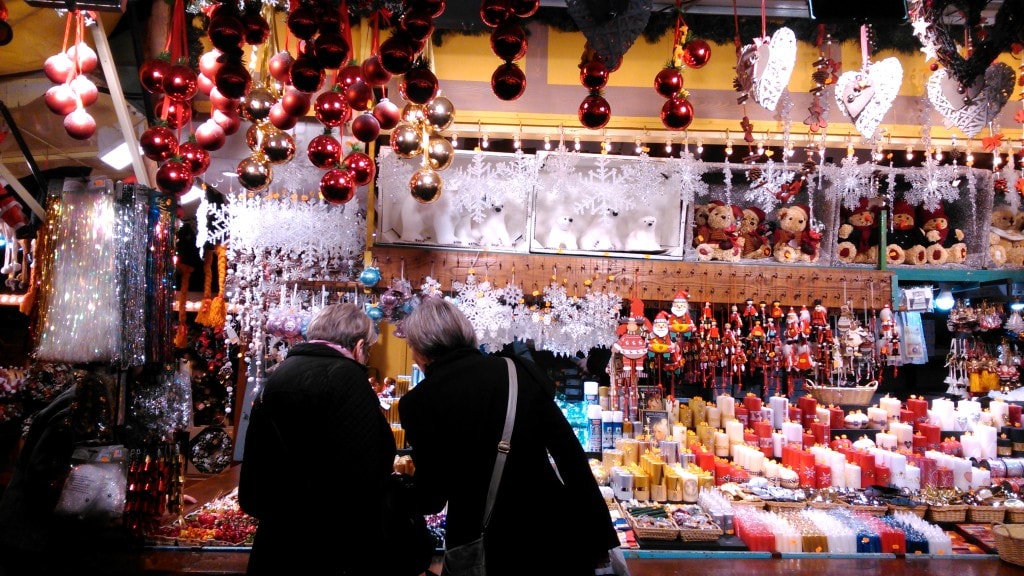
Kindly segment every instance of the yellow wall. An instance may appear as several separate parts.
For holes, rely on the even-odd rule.
[[[412,356],[404,339],[394,336],[395,325],[389,322],[382,322],[378,323],[380,328],[380,337],[377,344],[372,348],[369,364],[372,373],[381,380],[385,377],[395,377],[399,375],[411,375]]]

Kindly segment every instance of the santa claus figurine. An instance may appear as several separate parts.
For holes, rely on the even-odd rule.
[[[672,339],[669,326],[669,314],[663,310],[657,314],[652,324],[652,328],[647,340],[649,355],[664,369],[673,369],[678,366],[680,355],[678,346]]]
[[[693,335],[695,326],[689,311],[689,306],[688,302],[689,296],[685,290],[679,290],[674,297],[670,309],[669,322],[669,326],[673,339],[677,341],[681,338],[688,339]]]
[[[648,344],[644,335],[652,329],[652,323],[645,317],[643,301],[639,299],[632,299],[630,306],[630,313],[623,324],[618,327],[617,332],[619,338],[612,348],[613,352],[620,354],[623,358],[623,371],[628,372],[632,371],[636,374],[642,373],[643,361],[648,351]]]

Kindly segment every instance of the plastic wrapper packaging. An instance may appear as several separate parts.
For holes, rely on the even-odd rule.
[[[101,522],[114,522],[121,517],[125,506],[126,485],[125,448],[120,445],[79,447],[73,453],[70,473],[65,481],[55,512],[58,516],[74,517],[83,520]]]

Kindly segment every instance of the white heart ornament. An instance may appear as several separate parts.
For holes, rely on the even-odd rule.
[[[973,137],[998,115],[1007,102],[1014,88],[1015,74],[1011,67],[1001,62],[993,64],[969,86],[964,94],[959,93],[959,82],[948,74],[947,69],[940,69],[931,75],[926,86],[929,99],[935,109],[943,116],[947,128],[955,125],[968,137]]]
[[[795,65],[797,49],[797,44],[794,32],[789,28],[781,27],[769,39],[765,38],[757,46],[752,72],[752,87],[751,94],[756,102],[767,110],[774,111],[783,93],[787,87]]]
[[[891,57],[876,63],[868,64],[858,71],[849,71],[842,74],[836,82],[835,95],[839,109],[854,120],[854,125],[862,136],[869,139],[873,137],[885,114],[889,111],[897,95],[902,82],[902,66],[897,58]]]

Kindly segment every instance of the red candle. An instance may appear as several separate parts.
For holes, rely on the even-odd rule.
[[[941,439],[941,431],[938,425],[925,422],[921,422],[917,424],[919,433],[925,437],[926,450],[939,450]]]
[[[924,435],[918,432],[912,436],[912,451],[917,454],[924,455],[927,447],[927,441]]]
[[[918,465],[921,470],[921,488],[936,487],[937,485],[937,461],[931,458],[923,457],[918,459]]]
[[[860,451],[860,456],[858,460],[858,464],[861,470],[861,487],[866,488],[877,484],[877,474],[874,455],[866,451]]]
[[[801,451],[799,455],[800,465],[797,471],[800,482],[800,486],[804,488],[812,488],[815,484],[815,457],[813,453],[805,451]]]
[[[1012,403],[1008,405],[1008,416],[1009,424],[1015,426],[1021,425],[1022,411],[1021,405]]]
[[[800,449],[790,444],[785,444],[782,449],[782,464],[787,467],[794,468],[798,466]]]
[[[845,449],[850,449],[852,446],[852,442],[847,436],[843,435],[842,437],[837,437],[831,441],[831,448],[836,451],[842,451]]]
[[[745,429],[749,424],[749,413],[748,409],[743,406],[735,406],[735,415],[736,419],[742,423]]]
[[[797,406],[801,409],[804,414],[816,414],[817,405],[817,401],[814,397],[805,395],[798,398],[797,401]]]
[[[759,438],[769,437],[769,439],[772,435],[773,430],[771,421],[766,420],[761,420],[752,424],[752,427],[756,433]]]
[[[844,410],[840,407],[831,406],[828,408],[830,415],[829,423],[831,429],[841,429],[845,426],[844,422],[845,418]]]
[[[916,420],[914,412],[908,409],[900,409],[899,414],[899,421],[903,423],[908,423],[914,425]]]
[[[743,399],[743,406],[751,413],[755,412],[759,412],[762,408],[762,402],[761,398],[754,394],[748,393]]]
[[[875,481],[878,485],[885,486],[889,486],[891,482],[891,472],[890,468],[884,465],[876,465],[875,470]]]
[[[815,444],[828,445],[830,431],[829,424],[818,421],[816,421],[811,424],[811,431]]]
[[[731,474],[730,473],[731,465],[729,461],[722,459],[716,459],[714,463],[715,483],[717,485],[721,485],[727,482],[731,481]]]
[[[799,423],[802,422],[802,418],[803,412],[799,407],[792,405],[788,406],[788,418],[790,421]]]
[[[905,401],[907,407],[912,413],[913,421],[927,421],[928,417],[928,403],[926,399],[912,396]],[[905,420],[905,422],[909,422],[912,420]]]
[[[960,442],[955,437],[948,437],[947,439],[941,442],[939,448],[942,453],[954,456],[962,456],[962,447]]]
[[[832,479],[831,473],[831,469],[829,465],[823,463],[819,464],[815,464],[815,488],[820,489],[830,488]]]
[[[744,431],[743,437],[746,444],[753,446],[759,446],[759,438],[757,434],[752,430],[749,429]]]
[[[954,479],[953,470],[949,468],[941,467],[936,469],[935,478],[936,486],[940,488],[952,488]]]
[[[713,453],[709,451],[703,450],[696,453],[696,462],[701,469],[707,472],[715,472],[715,457]]]
[[[805,449],[815,445],[816,442],[814,434],[810,432],[805,430],[802,436],[802,445]]]

